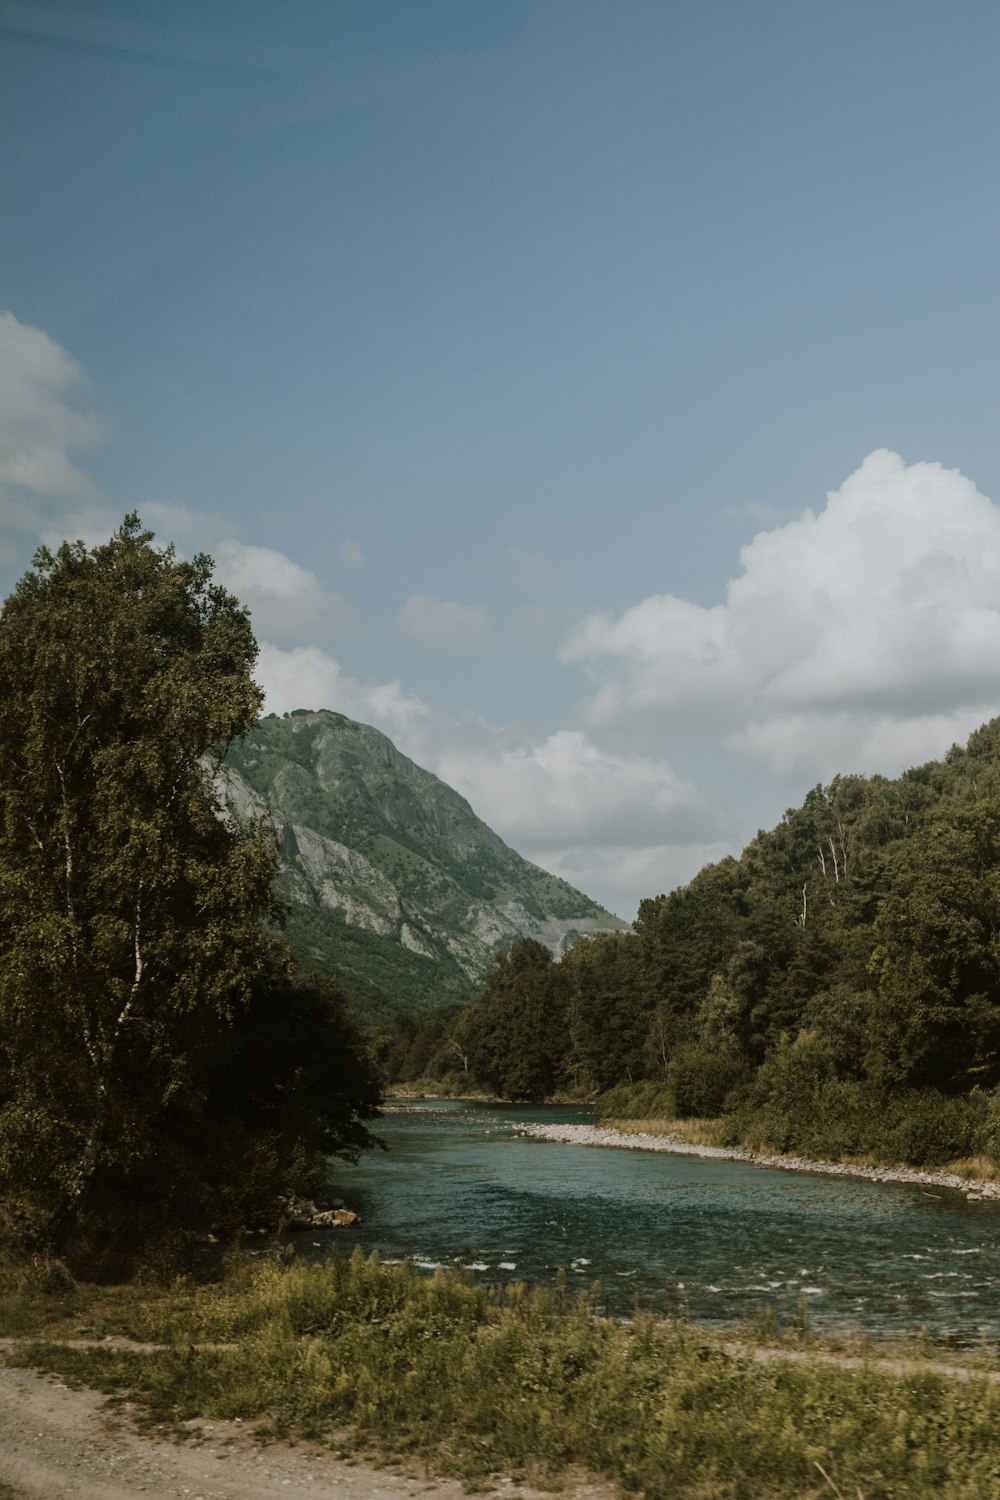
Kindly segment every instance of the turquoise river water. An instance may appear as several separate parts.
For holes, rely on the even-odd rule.
[[[618,1148],[582,1147],[524,1137],[525,1122],[590,1123],[589,1109],[433,1101],[390,1112],[376,1127],[389,1148],[336,1171],[345,1199],[363,1215],[361,1225],[317,1236],[313,1243],[325,1253],[333,1243],[345,1254],[358,1245],[389,1260],[407,1259],[420,1267],[461,1266],[488,1280],[551,1280],[560,1267],[579,1285],[600,1281],[600,1306],[615,1314],[628,1314],[637,1295],[643,1305],[660,1313],[720,1323],[751,1320],[769,1305],[781,1322],[791,1320],[804,1297],[812,1326],[886,1333],[949,1335],[961,1344],[1000,1340],[1000,1204],[970,1203],[958,1191],[752,1167],[748,1164]]]

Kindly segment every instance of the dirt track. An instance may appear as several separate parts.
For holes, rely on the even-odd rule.
[[[239,1422],[189,1422],[189,1441],[177,1442],[136,1433],[127,1417],[111,1414],[99,1393],[70,1389],[60,1381],[24,1368],[0,1368],[0,1480],[36,1500],[137,1500],[332,1500],[469,1500],[461,1484],[340,1461],[325,1450],[307,1444],[258,1446]],[[573,1500],[614,1500],[610,1486],[571,1486],[566,1493]],[[494,1492],[513,1500],[553,1500],[550,1496],[507,1482]]]
[[[196,1420],[186,1424],[186,1441],[142,1434],[132,1425],[129,1407],[113,1409],[98,1392],[68,1388],[60,1379],[13,1366],[0,1368],[0,1479],[31,1500],[207,1500],[408,1500],[467,1500],[467,1491],[457,1482],[430,1478],[416,1468],[407,1473],[338,1459],[328,1450],[308,1443],[259,1445],[249,1427],[236,1422]],[[819,1350],[807,1351],[726,1343],[722,1346],[734,1357],[763,1362],[808,1360],[898,1377],[929,1374],[955,1379],[1000,1382],[1000,1373],[931,1361],[856,1356]],[[479,1492],[488,1500],[552,1500],[552,1494],[504,1481],[493,1490]],[[566,1485],[564,1500],[616,1500],[614,1486],[580,1481]],[[77,1347],[114,1344],[142,1351],[154,1348],[126,1339],[104,1340],[66,1340]],[[16,1342],[5,1338],[0,1345],[9,1352]]]

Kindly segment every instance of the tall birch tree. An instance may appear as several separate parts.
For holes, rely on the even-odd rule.
[[[155,1149],[155,1126],[173,1101],[196,1089],[205,1040],[225,1029],[248,1006],[252,988],[281,964],[261,924],[273,916],[274,842],[259,828],[240,830],[220,816],[212,790],[213,767],[259,712],[262,693],[251,677],[257,651],[247,610],[213,580],[210,558],[180,559],[129,516],[108,544],[89,550],[81,543],[41,550],[0,613],[0,1192],[9,1231],[24,1239],[60,1244],[105,1182],[129,1177]]]

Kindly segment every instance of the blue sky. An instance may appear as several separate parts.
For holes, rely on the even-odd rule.
[[[379,724],[409,753],[459,787],[504,838],[623,913],[732,849],[839,768],[892,773],[939,752],[1000,708],[998,335],[998,8],[990,3],[574,0],[301,0],[287,4],[0,0],[0,583],[10,587],[41,537],[101,539],[130,507],[181,548],[212,550],[223,578],[253,606],[272,706],[329,706]]]

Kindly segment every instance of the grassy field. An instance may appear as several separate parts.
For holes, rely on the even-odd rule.
[[[640,1312],[627,1324],[599,1317],[595,1291],[571,1297],[564,1290],[488,1289],[454,1273],[427,1277],[359,1255],[318,1266],[266,1257],[236,1264],[215,1284],[94,1289],[76,1287],[55,1268],[6,1277],[0,1309],[0,1330],[25,1341],[6,1357],[130,1397],[150,1421],[172,1427],[194,1416],[258,1420],[264,1435],[321,1439],[337,1448],[423,1459],[431,1470],[476,1484],[499,1474],[555,1486],[568,1466],[579,1466],[649,1500],[733,1500],[831,1495],[872,1500],[968,1500],[1000,1494],[1000,1387],[984,1367],[946,1374],[925,1345],[914,1345],[908,1363],[889,1370],[871,1353],[853,1364],[811,1341],[804,1325],[739,1345],[690,1326],[666,1324]],[[100,1339],[109,1333],[160,1346],[154,1349],[70,1347],[65,1340]]]

